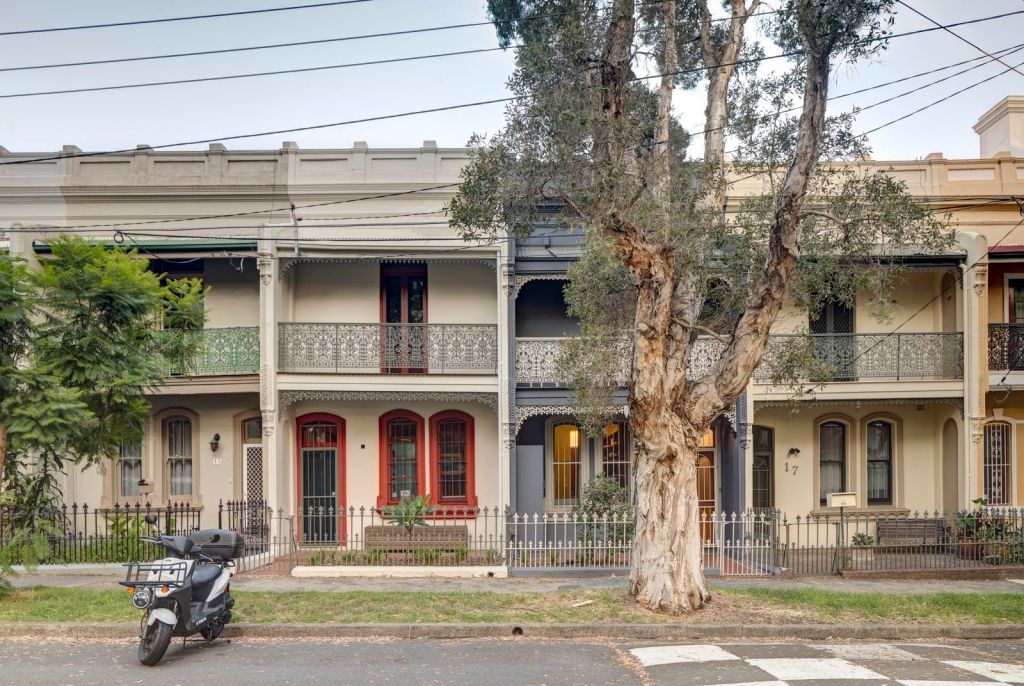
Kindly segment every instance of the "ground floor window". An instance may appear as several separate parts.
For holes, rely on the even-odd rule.
[[[892,504],[893,462],[893,425],[886,421],[877,420],[867,423],[867,487],[869,504]]]
[[[169,417],[165,422],[165,440],[169,479],[169,495],[174,496],[191,496],[193,492],[193,428],[191,419],[184,416]]]
[[[118,495],[123,498],[138,497],[140,493],[139,481],[143,478],[142,473],[142,447],[141,442],[121,443],[119,451],[117,470],[119,488]]]
[[[631,491],[631,460],[628,425],[626,421],[616,421],[606,425],[602,432],[602,470],[605,475],[616,480],[624,488]]]
[[[837,421],[829,421],[821,424],[819,428],[819,492],[821,505],[827,505],[827,494],[846,491],[846,425]]]
[[[477,504],[474,489],[474,421],[472,416],[463,412],[451,410],[435,414],[430,421],[431,445],[431,491],[434,501],[442,506],[458,506],[473,507]]]
[[[559,422],[553,427],[552,446],[552,500],[556,508],[570,507],[576,503],[579,497],[581,466],[582,468],[581,452],[583,439],[580,427],[573,422]]]
[[[752,491],[753,504],[754,510],[768,509],[774,506],[773,464],[774,460],[774,432],[770,427],[754,426],[753,433]]]
[[[989,505],[1010,505],[1012,500],[1011,496],[1012,482],[1011,458],[1012,452],[1011,425],[1005,422],[991,422],[985,426],[984,441],[984,495]]]
[[[422,417],[414,413],[402,410],[397,410],[383,415],[380,419],[381,479],[382,492],[378,499],[380,505],[397,503],[401,498],[423,495],[424,459],[423,449],[424,439],[424,423]]]

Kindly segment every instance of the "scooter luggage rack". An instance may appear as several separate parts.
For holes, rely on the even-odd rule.
[[[125,581],[119,582],[121,586],[134,587],[170,587],[179,588],[183,586],[187,579],[188,573],[188,563],[183,562],[137,563],[133,562],[128,564],[127,576]]]

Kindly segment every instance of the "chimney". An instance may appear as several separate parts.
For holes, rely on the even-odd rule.
[[[980,158],[990,158],[1002,156],[1024,157],[1024,96],[1007,96],[982,115],[972,128],[979,137]]]

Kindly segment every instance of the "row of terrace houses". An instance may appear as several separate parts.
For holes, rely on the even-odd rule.
[[[170,500],[193,503],[213,522],[219,500],[263,500],[288,513],[384,506],[408,495],[429,493],[440,506],[508,508],[527,513],[568,511],[592,477],[603,472],[629,484],[631,441],[623,391],[607,425],[595,435],[583,433],[556,365],[561,345],[578,330],[562,298],[566,271],[579,254],[578,240],[561,229],[541,227],[529,240],[462,241],[446,223],[443,209],[454,193],[468,152],[424,142],[420,149],[372,149],[360,142],[348,149],[304,150],[289,142],[277,150],[154,151],[142,145],[132,153],[0,165],[0,228],[9,229],[10,251],[34,262],[45,260],[57,226],[105,241],[128,240],[166,277],[199,276],[208,287],[203,354],[193,370],[169,370],[166,383],[151,395],[152,417],[141,445],[126,445],[104,470],[74,471],[67,476],[65,500],[97,506]],[[810,330],[815,350],[835,371],[830,380],[799,400],[758,373],[739,403],[706,434],[699,458],[699,496],[703,512],[775,508],[796,515],[827,510],[826,493],[853,490],[860,510],[883,512],[955,510],[982,496],[991,504],[1024,504],[1024,474],[1019,455],[1024,437],[1024,241],[1016,197],[1024,197],[1024,98],[1010,97],[995,105],[974,127],[980,139],[980,157],[953,161],[935,153],[914,161],[863,161],[904,181],[924,202],[952,211],[958,246],[946,255],[910,255],[907,275],[892,295],[890,321],[872,318],[866,293],[850,308],[834,304],[815,318],[788,306],[772,331],[776,341]],[[714,361],[718,347],[702,340],[690,371],[697,375]],[[733,185],[730,207],[759,188],[750,179]],[[337,537],[322,519],[300,537]],[[5,162],[46,156],[0,150]],[[631,359],[623,352],[623,380]]]

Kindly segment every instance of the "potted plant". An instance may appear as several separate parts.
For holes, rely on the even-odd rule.
[[[983,498],[978,498],[972,501],[977,507],[976,511],[958,513],[955,522],[958,555],[964,559],[976,560],[982,558],[986,547],[982,542],[989,537],[990,519],[984,509],[987,505],[987,500]]]

